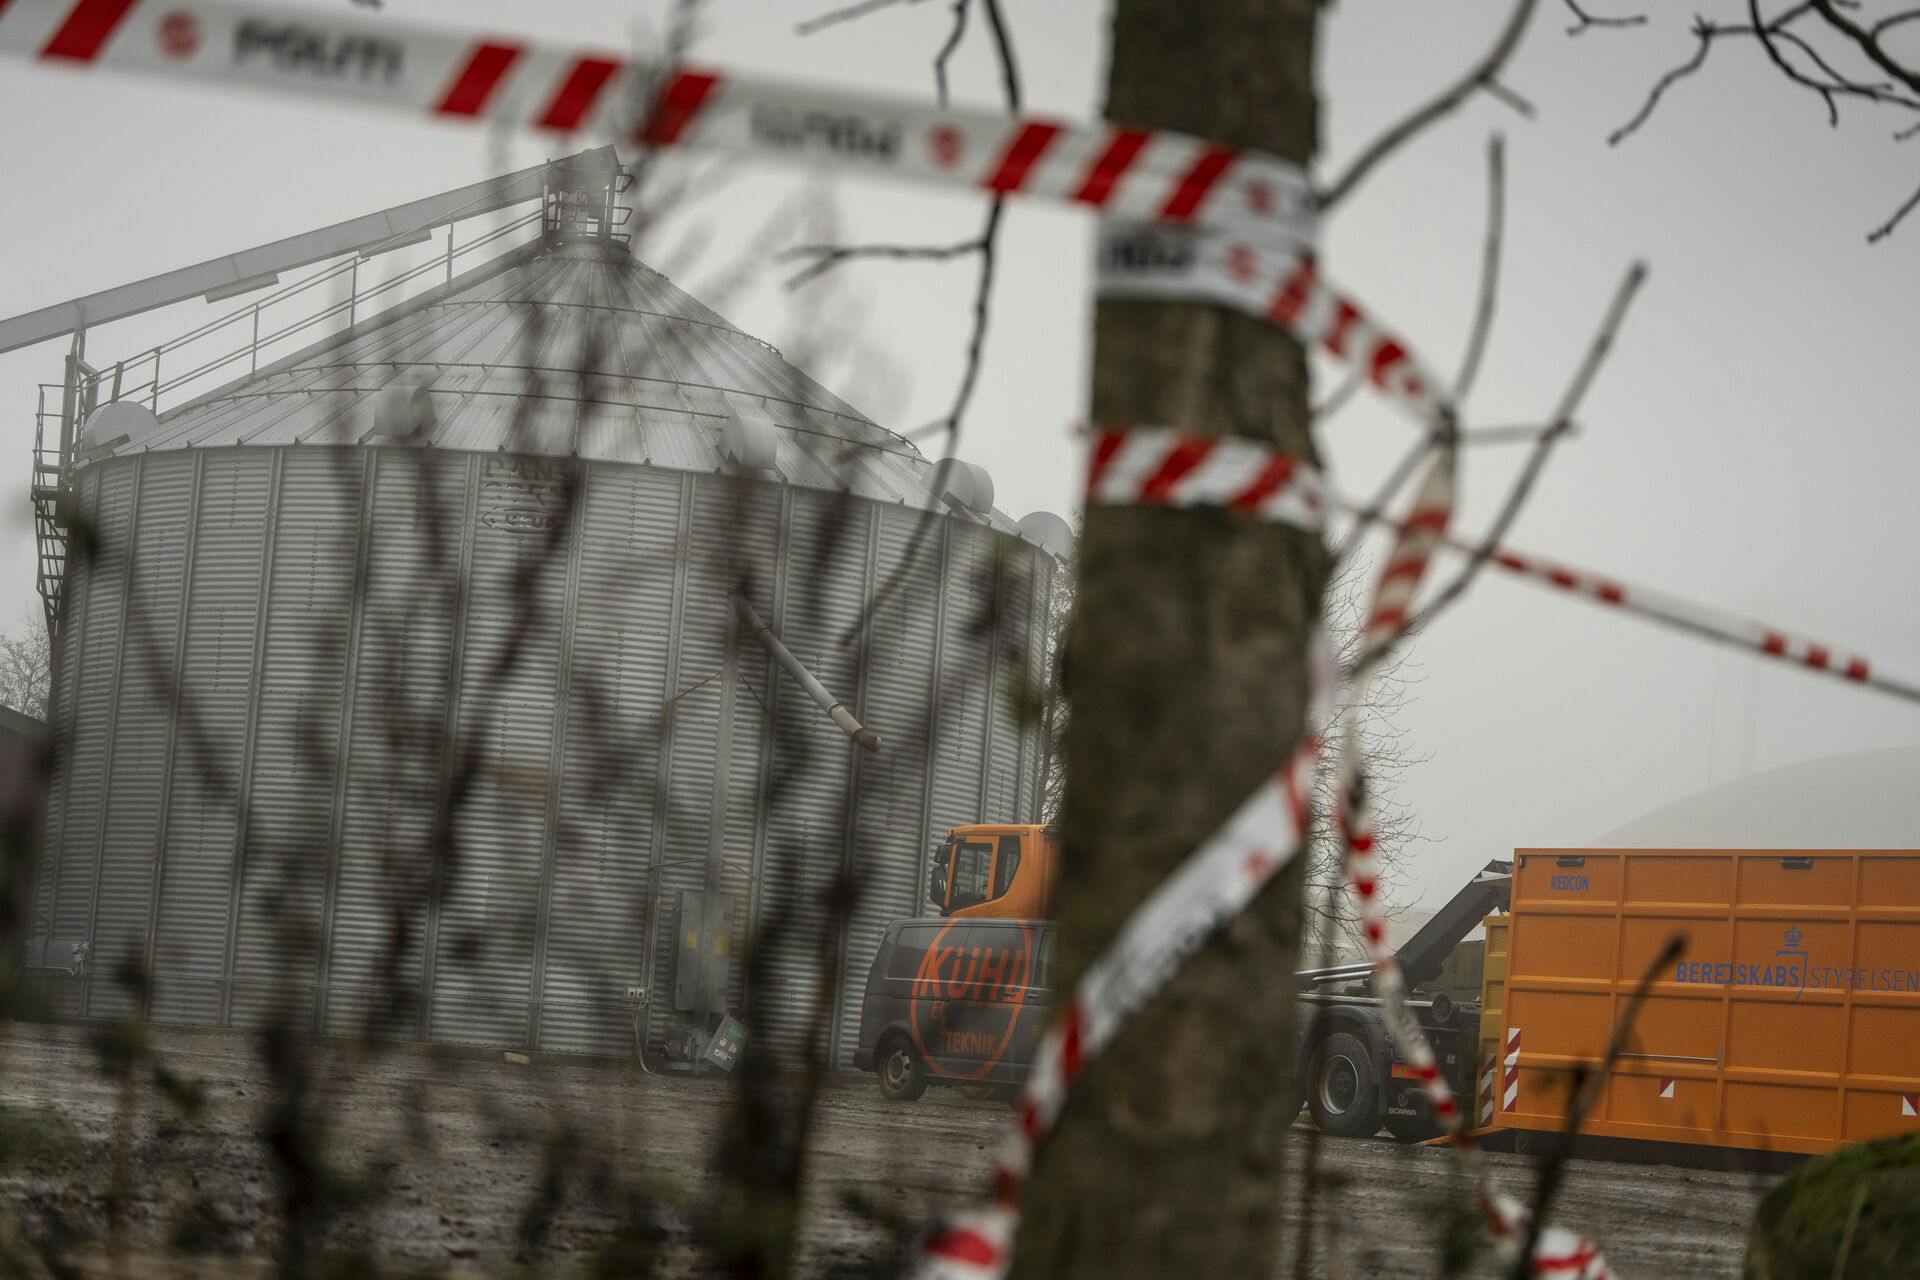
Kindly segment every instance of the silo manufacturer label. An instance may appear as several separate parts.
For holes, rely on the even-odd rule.
[[[492,455],[485,457],[480,486],[480,521],[485,527],[518,533],[546,532],[559,527],[565,517],[569,479],[565,463],[549,459]]]

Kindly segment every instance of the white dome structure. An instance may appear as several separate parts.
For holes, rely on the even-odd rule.
[[[1757,773],[1709,788],[1656,809],[1595,839],[1589,847],[1628,848],[1920,848],[1920,745],[1825,756]]]

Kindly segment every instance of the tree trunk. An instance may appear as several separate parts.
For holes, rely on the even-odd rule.
[[[1105,507],[1088,510],[1079,550],[1079,591],[1066,662],[1070,697],[1060,978],[1065,991],[1137,905],[1287,757],[1300,731],[1307,688],[1306,656],[1329,564],[1319,539],[1304,532],[1219,511]],[[1079,1081],[1026,1191],[1015,1273],[1026,1277],[1268,1276],[1277,1258],[1285,1135],[1293,1118],[1294,999],[1302,857],[1240,918],[1197,953]],[[1317,135],[1312,73],[1318,0],[1249,0],[1203,5],[1184,0],[1116,0],[1107,119],[1189,132],[1307,163]],[[1097,304],[1091,421],[1104,425],[1170,425],[1205,434],[1251,436],[1311,460],[1305,353],[1279,329],[1209,305],[1118,300]]]

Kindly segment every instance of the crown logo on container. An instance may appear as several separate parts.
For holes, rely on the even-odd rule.
[[[1796,949],[1800,947],[1804,936],[1803,932],[1794,925],[1790,925],[1783,935],[1786,947],[1790,949]]]

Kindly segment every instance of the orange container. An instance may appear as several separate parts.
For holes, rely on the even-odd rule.
[[[1920,851],[1516,849],[1494,1121],[1496,1128],[1558,1131],[1565,1122],[1571,1067],[1598,1063],[1632,993],[1672,935],[1682,938],[1682,954],[1655,973],[1621,1056],[1582,1132],[1609,1137],[1815,1154],[1843,1143],[1920,1129]]]

